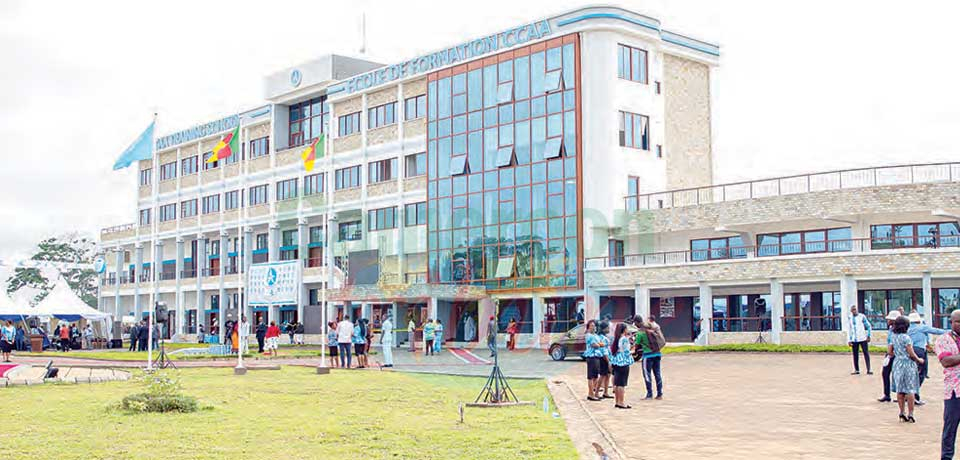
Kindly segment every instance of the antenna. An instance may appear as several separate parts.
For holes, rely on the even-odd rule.
[[[361,45],[359,51],[360,54],[366,54],[366,39],[365,16],[365,12],[363,12],[361,16],[360,35],[361,33]]]

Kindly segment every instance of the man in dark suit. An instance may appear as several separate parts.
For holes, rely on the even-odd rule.
[[[141,321],[140,326],[138,330],[138,340],[139,344],[138,347],[139,351],[147,351],[148,345],[149,330],[147,325],[145,321]]]
[[[258,353],[264,353],[264,348],[265,336],[267,329],[267,327],[262,320],[258,324],[256,328],[256,337],[258,344]]]
[[[136,323],[131,326],[129,333],[130,344],[128,351],[133,351],[137,350],[137,346],[139,338],[139,327]]]

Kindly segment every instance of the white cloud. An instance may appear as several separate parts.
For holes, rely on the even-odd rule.
[[[360,11],[367,11],[368,51],[378,60],[390,62],[584,4],[576,1],[527,1],[489,0],[461,5],[438,1],[271,2],[178,0],[149,4],[119,1],[0,1],[0,137],[4,142],[0,155],[0,214],[6,218],[0,229],[0,258],[23,252],[44,237],[73,228],[95,235],[99,228],[135,220],[135,178],[132,171],[111,172],[113,160],[145,126],[154,110],[159,110],[161,131],[172,131],[262,103],[262,76],[325,53],[356,54]],[[902,2],[809,0],[801,2],[658,0],[615,3],[662,18],[664,25],[723,45],[717,88],[716,178],[725,181],[855,166],[957,159],[956,127],[960,121],[960,92],[953,80],[958,73],[952,45],[960,42],[960,30],[952,23],[959,7],[946,1],[907,9]]]

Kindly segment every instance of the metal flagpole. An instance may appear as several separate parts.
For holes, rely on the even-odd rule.
[[[322,307],[321,316],[321,320],[323,324],[323,332],[321,352],[321,367],[327,367],[326,355],[327,337],[329,333],[328,328],[327,311],[328,307],[327,300],[327,290],[329,286],[328,280],[332,270],[327,262],[327,258],[330,247],[328,243],[330,234],[329,221],[331,208],[327,206],[328,202],[328,183],[331,178],[325,174],[331,169],[325,166],[323,172],[324,203],[323,241],[321,262],[321,266],[324,267],[324,276],[321,282]],[[329,149],[328,148],[329,138],[324,131],[324,157],[328,156]],[[325,131],[329,130],[328,126],[324,126]]]
[[[244,266],[247,261],[242,261],[239,265],[237,272],[238,276],[238,281],[237,320],[236,325],[238,333],[238,347],[237,364],[235,368],[235,374],[240,373],[245,373],[245,368],[243,362],[243,347],[246,337],[241,338],[243,332],[243,324],[244,286]],[[245,152],[243,119],[243,115],[240,115],[238,121],[239,128],[238,131],[241,154],[241,165],[242,163],[240,194],[244,194],[246,182],[246,175],[248,171],[248,162],[242,152]],[[244,220],[246,219],[248,202],[238,214],[238,244],[240,245],[237,249],[238,256],[236,260],[241,260],[241,257],[246,255],[243,249],[244,239],[242,229],[242,224],[241,215]],[[241,195],[238,199],[243,200]]]
[[[159,174],[152,181],[152,188],[153,208],[156,212],[151,220],[152,227],[151,239],[152,253],[151,270],[152,287],[151,291],[148,316],[148,356],[146,370],[153,371],[153,363],[152,359],[153,345],[152,346],[155,309],[158,292],[158,271],[157,262],[158,258],[157,249],[157,239],[159,215],[158,196],[158,191]],[[156,144],[155,139],[151,138],[151,158],[154,165],[154,171],[158,171],[157,164]],[[157,113],[155,111],[153,120],[154,128],[154,132],[156,132]]]

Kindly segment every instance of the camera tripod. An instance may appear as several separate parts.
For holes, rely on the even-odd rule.
[[[517,398],[499,367],[499,350],[495,350],[494,359],[495,357],[494,365],[490,375],[485,385],[474,402],[475,404],[483,400],[484,403],[494,404],[511,403],[518,403],[519,399]]]
[[[177,366],[175,365],[173,360],[169,358],[165,351],[165,340],[161,338],[160,343],[160,348],[158,356],[154,359],[153,365],[158,369],[165,369],[170,367],[177,370]]]

